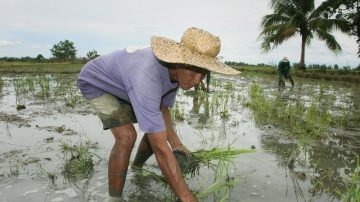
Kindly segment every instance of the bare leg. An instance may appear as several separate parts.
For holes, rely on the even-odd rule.
[[[294,82],[291,76],[289,76],[289,79],[291,83],[292,87],[294,87]]]
[[[115,137],[115,143],[111,151],[110,158],[109,156],[108,175],[109,191],[109,195],[114,197],[118,197],[122,195],[123,188],[125,183],[127,171],[128,168],[130,155],[136,140],[136,132],[132,124],[127,124],[122,126],[110,129]]]
[[[285,83],[284,80],[280,79],[278,85],[279,88],[284,87],[285,87]]]
[[[152,149],[147,136],[149,135],[145,133],[139,145],[134,161],[132,165],[132,169],[138,169],[142,168],[147,159],[150,158],[153,153]]]

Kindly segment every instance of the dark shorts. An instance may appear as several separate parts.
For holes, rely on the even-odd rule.
[[[279,80],[290,79],[292,78],[290,74],[291,73],[280,73],[278,74],[279,76]]]
[[[104,130],[120,126],[131,123],[137,123],[136,118],[132,107],[131,104],[119,99],[111,94],[106,93],[102,95],[101,96],[90,99],[89,100],[90,105],[94,108],[98,116],[102,122]]]

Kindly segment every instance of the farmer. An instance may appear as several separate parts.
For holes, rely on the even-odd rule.
[[[290,63],[287,57],[283,57],[283,59],[279,62],[278,67],[278,74],[279,80],[278,87],[280,88],[285,86],[285,82],[284,79],[289,79],[291,83],[292,87],[294,87],[294,82],[291,76],[290,71]]]
[[[220,39],[206,31],[195,28],[189,28],[184,33],[180,43],[164,37],[155,36],[151,37],[151,47],[135,50],[118,50],[89,61],[83,68],[78,77],[78,85],[82,93],[96,112],[102,122],[104,130],[110,129],[115,139],[113,147],[110,154],[108,168],[109,196],[121,198],[128,168],[130,155],[137,137],[133,123],[139,123],[139,129],[145,133],[138,147],[138,151],[131,167],[140,169],[148,158],[154,153],[159,166],[167,182],[181,201],[195,201],[195,200],[181,174],[180,169],[174,156],[173,151],[189,154],[189,150],[183,145],[172,126],[169,109],[173,107],[178,87],[187,90],[199,84],[206,75],[208,70],[227,75],[234,75],[240,73],[219,61],[216,57],[220,50]]]

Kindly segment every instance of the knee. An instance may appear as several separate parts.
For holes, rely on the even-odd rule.
[[[119,144],[134,145],[136,141],[137,137],[137,134],[134,128],[132,127],[128,128],[124,128],[118,127],[117,128],[113,128],[112,131],[115,138],[116,143],[114,144]]]

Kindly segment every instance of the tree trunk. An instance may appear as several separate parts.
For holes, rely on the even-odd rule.
[[[306,40],[306,36],[304,35],[302,35],[301,50],[301,56],[300,61],[299,68],[304,70],[306,69],[305,64],[305,50]]]

